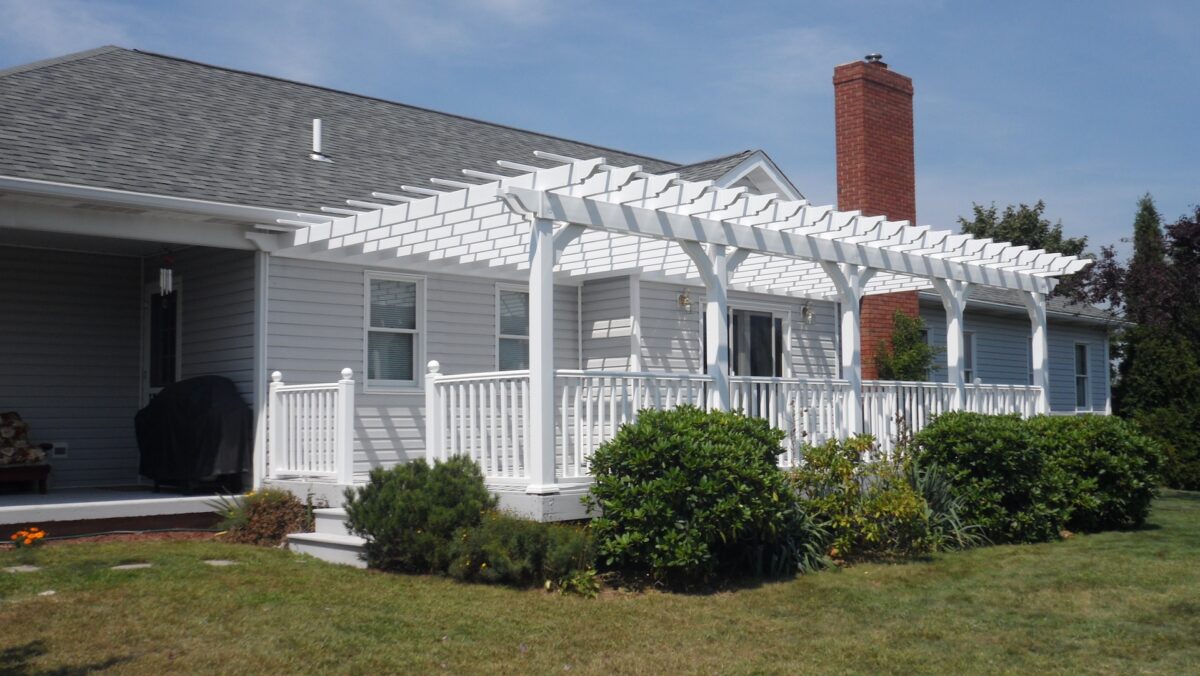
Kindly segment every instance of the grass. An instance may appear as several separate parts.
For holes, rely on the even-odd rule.
[[[1051,544],[985,548],[906,565],[864,565],[710,595],[608,593],[595,600],[334,567],[283,551],[209,542],[110,543],[48,547],[36,552],[40,573],[0,574],[0,673],[73,673],[106,667],[122,673],[205,672],[574,672],[943,672],[1133,672],[1196,673],[1200,668],[1200,493],[1168,492],[1158,501],[1148,529],[1077,537]],[[112,571],[112,564],[153,562],[148,570]],[[212,558],[236,559],[237,566],[213,569],[201,561]],[[19,553],[3,552],[0,567],[18,564]]]

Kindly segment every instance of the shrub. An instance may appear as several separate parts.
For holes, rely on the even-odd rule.
[[[1162,459],[1159,447],[1150,439],[1139,433],[1133,425],[1115,417],[1090,415],[1077,417],[1038,416],[1025,422],[1030,431],[1029,438],[1036,452],[1052,460],[1068,479],[1070,512],[1067,526],[1073,530],[1091,531],[1140,526],[1148,516]]]
[[[864,457],[874,448],[874,439],[868,434],[843,441],[833,440],[805,449],[803,465],[790,473],[791,482],[800,499],[801,509],[823,524],[828,531],[831,555],[846,558],[870,556],[903,557],[925,555],[935,550],[938,543],[931,535],[927,503],[910,481],[901,463],[888,461],[867,462]]]
[[[480,468],[469,458],[457,456],[443,462],[437,462],[431,467],[422,459],[396,466],[390,469],[377,468],[371,472],[367,486],[346,490],[347,523],[351,531],[367,539],[365,550],[368,566],[379,569],[422,573],[444,572],[451,557],[450,546],[453,538],[462,529],[479,525],[483,514],[495,506],[496,501],[486,488]]]
[[[721,574],[794,569],[802,561],[791,556],[803,549],[795,539],[805,537],[803,533],[788,533],[788,527],[804,523],[795,513],[797,505],[776,462],[784,432],[773,429],[766,421],[727,412],[705,412],[689,405],[666,411],[644,410],[635,423],[623,426],[613,438],[596,450],[590,461],[595,480],[589,500],[589,509],[600,512],[592,523],[601,562],[625,574],[673,587],[712,582]]]
[[[231,542],[267,546],[281,546],[289,533],[312,532],[314,523],[313,506],[311,499],[303,503],[290,491],[278,489],[263,489],[245,494],[238,501],[231,498],[219,498],[218,512],[223,516],[219,527],[226,531],[225,539]]]
[[[582,589],[572,589],[591,573],[594,580],[595,551],[589,530],[581,526],[535,522],[499,512],[486,514],[478,526],[460,529],[451,546],[451,558],[447,573],[456,579],[523,586],[543,584],[548,588],[587,592]]]
[[[924,467],[937,466],[961,498],[961,518],[968,523],[977,524],[990,539],[1008,542],[1034,542],[1056,538],[1070,515],[1070,479],[1063,470],[1030,442],[1028,426],[1016,415],[993,416],[962,412],[951,412],[939,416],[914,437],[917,464]]]

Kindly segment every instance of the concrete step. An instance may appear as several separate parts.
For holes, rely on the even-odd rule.
[[[363,555],[366,541],[362,538],[346,534],[341,535],[325,533],[298,533],[288,535],[288,548],[294,552],[308,554],[327,562],[361,568],[367,568]]]
[[[315,532],[319,533],[335,535],[351,535],[346,524],[346,513],[344,509],[337,508],[314,509],[315,525]]]

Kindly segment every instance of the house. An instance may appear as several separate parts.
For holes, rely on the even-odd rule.
[[[889,448],[899,416],[916,428],[938,411],[1101,413],[1109,411],[1107,313],[1050,296],[1058,277],[1083,269],[1087,261],[916,225],[911,82],[875,57],[836,68],[839,208],[810,204],[764,151],[746,151],[687,165],[291,81],[113,46],[0,71],[0,296],[1,410],[18,410],[42,438],[56,441],[51,490],[139,483],[133,415],[164,384],[198,375],[228,376],[254,408],[257,422],[253,479],[333,499],[373,467],[464,452],[476,458],[505,505],[546,520],[581,517],[588,453],[641,408],[689,402],[765,416],[789,433],[782,463],[796,462],[802,443],[866,430]],[[926,384],[875,381],[872,356],[898,308],[923,317],[944,361]],[[159,281],[171,269],[170,293]]]

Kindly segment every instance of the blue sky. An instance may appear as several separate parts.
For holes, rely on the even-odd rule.
[[[250,0],[157,3],[103,0],[0,0],[0,68],[109,43],[150,50],[430,107],[683,162],[750,148],[765,148],[811,200],[826,203],[836,200],[831,73],[833,66],[878,50],[894,69],[913,77],[915,88],[919,221],[948,228],[976,202],[1032,202],[1042,198],[1071,235],[1086,234],[1096,246],[1128,235],[1137,197],[1150,191],[1170,221],[1200,200],[1200,134],[1194,123],[1200,100],[1200,2],[878,2],[874,1],[713,3],[519,0],[387,0],[263,2]]]

